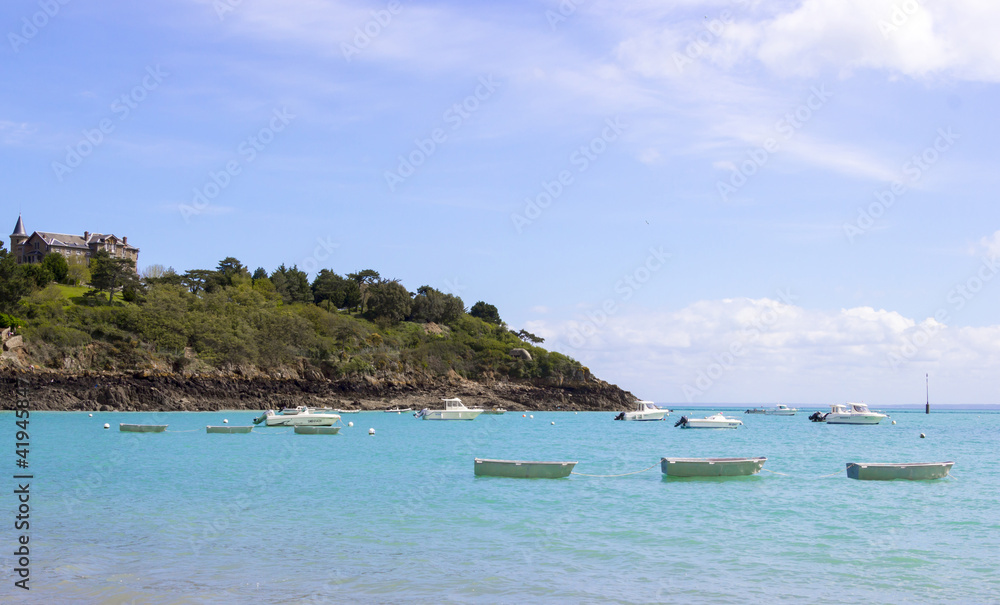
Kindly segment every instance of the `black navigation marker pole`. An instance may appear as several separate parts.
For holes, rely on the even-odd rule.
[[[929,374],[925,374],[926,388],[927,397],[925,409],[925,414],[929,414],[930,407],[929,404]]]

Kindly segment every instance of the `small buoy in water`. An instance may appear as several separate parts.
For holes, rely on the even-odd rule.
[[[522,414],[523,419],[525,416],[526,418],[526,414]]]
[[[225,424],[227,424],[228,423],[228,419],[224,419],[223,422]]]
[[[401,411],[397,411],[397,415],[401,414]]]
[[[579,412],[574,412],[575,415],[579,414],[577,413]]]
[[[553,421],[549,424],[553,425],[556,423]]]
[[[375,433],[375,429],[373,428],[369,428],[368,433],[370,435],[374,435]]]
[[[90,412],[89,417],[93,417],[93,414],[91,413]]]
[[[531,415],[528,417],[533,419],[533,415]]]
[[[110,428],[110,424],[109,423],[105,423],[104,425],[104,429],[108,429]]]
[[[353,422],[349,422],[348,425],[349,427],[353,427],[354,425],[354,423]]]
[[[893,425],[897,424],[896,423],[896,421],[894,420],[890,423]]]
[[[920,438],[924,438],[926,437],[924,433],[921,433],[920,436]]]

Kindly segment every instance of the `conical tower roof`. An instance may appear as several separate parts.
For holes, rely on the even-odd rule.
[[[19,215],[18,219],[13,232],[11,235],[20,235],[27,236],[26,232],[24,228],[21,216]]]

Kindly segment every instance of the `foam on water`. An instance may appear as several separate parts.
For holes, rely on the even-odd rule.
[[[788,417],[738,414],[747,426],[736,430],[683,430],[672,427],[680,409],[662,423],[613,422],[611,413],[544,413],[483,416],[472,422],[424,422],[407,415],[372,413],[335,436],[299,436],[286,429],[255,428],[250,435],[205,434],[205,424],[250,424],[251,412],[155,414],[156,421],[171,425],[163,435],[103,431],[104,422],[150,422],[152,413],[32,413],[32,591],[14,594],[8,580],[0,596],[36,602],[268,602],[690,602],[713,603],[982,602],[1000,599],[1000,471],[995,463],[1000,414],[985,412],[892,413],[897,425],[830,426],[808,422],[806,413]],[[767,455],[766,474],[732,479],[666,479],[658,469],[627,477],[524,480],[473,476],[474,457],[578,461],[577,473],[618,474],[646,468],[664,456],[718,457]],[[845,462],[902,462],[955,460],[955,478],[929,482],[865,482],[846,479]],[[0,416],[5,442],[13,442],[11,413]],[[2,558],[2,576],[12,578],[10,558]],[[15,540],[8,523],[2,535],[8,547]]]

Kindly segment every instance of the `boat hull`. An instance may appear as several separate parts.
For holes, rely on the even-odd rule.
[[[724,421],[713,421],[702,419],[688,419],[686,423],[682,424],[680,428],[693,429],[734,429],[743,424],[741,421],[734,420]]]
[[[206,426],[206,433],[233,434],[242,434],[251,433],[253,426],[212,426]]]
[[[424,420],[473,420],[481,414],[483,410],[429,410],[420,417]]]
[[[661,470],[664,475],[674,477],[709,477],[732,476],[746,476],[758,473],[766,461],[766,457],[757,457],[755,458],[661,458]]]
[[[486,476],[516,478],[563,478],[570,475],[577,462],[518,461],[512,460],[480,459],[476,458],[474,464],[474,472],[476,476]]]
[[[880,414],[865,415],[855,414],[839,414],[829,413],[824,420],[827,424],[841,424],[864,425],[875,425],[880,423],[885,416]]]
[[[660,412],[626,412],[623,419],[627,421],[663,421],[668,414],[665,410]]]
[[[847,463],[847,476],[852,479],[865,480],[930,480],[943,478],[948,475],[954,463],[950,461],[938,463]]]
[[[277,415],[267,417],[266,422],[266,426],[270,427],[277,426],[331,426],[341,419],[338,415],[315,415],[300,414],[296,415],[283,416]]]
[[[295,434],[320,435],[337,435],[341,427],[337,426],[295,426],[294,429]]]
[[[120,423],[119,427],[121,432],[157,433],[165,431],[168,425],[152,425],[130,424]]]

